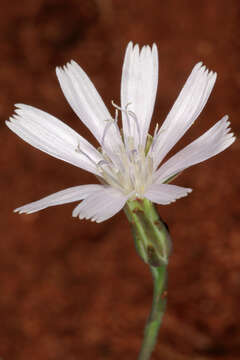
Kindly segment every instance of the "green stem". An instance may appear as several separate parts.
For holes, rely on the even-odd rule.
[[[158,268],[151,267],[151,271],[153,276],[154,285],[153,298],[152,308],[144,331],[144,337],[141,349],[138,360],[149,360],[151,355],[156,343],[159,330],[161,324],[165,309],[166,305],[166,296],[167,294],[166,289],[167,271],[166,266],[156,267]]]
[[[138,200],[128,201],[124,209],[128,219],[130,221],[134,238],[136,250],[145,263],[148,264],[152,273],[154,285],[152,309],[147,322],[144,333],[144,338],[138,360],[149,360],[156,343],[157,337],[166,305],[166,296],[167,268],[168,260],[171,250],[171,239],[167,228],[159,216],[155,207],[148,199],[138,199]]]

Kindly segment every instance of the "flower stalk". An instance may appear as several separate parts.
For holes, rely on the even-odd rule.
[[[144,330],[144,338],[138,360],[149,360],[156,343],[159,330],[166,306],[167,287],[167,268],[168,260],[171,250],[171,239],[167,227],[160,218],[154,205],[148,199],[137,199],[139,200],[128,201],[124,208],[126,214],[129,221],[130,221],[134,238],[136,249],[143,261],[149,265],[153,278],[153,282],[154,286],[152,308]]]
[[[144,337],[139,356],[138,360],[149,360],[156,344],[157,340],[158,333],[161,325],[166,306],[167,294],[166,286],[167,278],[167,266],[163,266],[157,267],[150,267],[153,277],[154,286],[152,308],[150,314],[145,327],[144,333]]]

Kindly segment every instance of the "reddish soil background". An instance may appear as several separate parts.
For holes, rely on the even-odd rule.
[[[0,25],[0,130],[1,162],[0,320],[0,357],[5,360],[19,360],[136,359],[142,338],[143,327],[151,304],[152,292],[151,277],[147,267],[136,254],[129,226],[122,212],[102,225],[71,218],[72,204],[53,208],[31,215],[16,215],[11,212],[16,207],[70,186],[95,182],[93,176],[36,150],[19,139],[6,128],[4,121],[13,113],[13,104],[19,102],[31,104],[57,116],[78,131],[90,141],[94,141],[90,133],[74,114],[63,97],[55,75],[55,67],[75,58],[87,72],[109,106],[112,99],[118,103],[122,63],[126,44],[131,40],[142,44],[156,42],[159,50],[159,87],[153,124],[163,121],[194,64],[202,60],[219,74],[216,86],[204,112],[177,147],[181,147],[200,135],[224,115],[229,113],[234,132],[238,135],[240,130],[240,62],[239,41],[240,4],[238,0],[221,1],[213,0],[191,1],[67,0],[15,0],[1,2]],[[240,264],[239,139],[232,147],[213,159],[187,170],[176,180],[177,184],[194,188],[191,195],[171,205],[159,208],[160,215],[169,225],[174,243],[174,249],[169,266],[168,307],[153,360],[180,360],[231,360],[240,358]]]

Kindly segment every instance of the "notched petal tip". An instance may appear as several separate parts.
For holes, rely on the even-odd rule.
[[[127,46],[125,52],[125,61],[130,57],[133,51],[134,46],[132,41],[130,41]]]
[[[151,51],[152,49],[152,53],[155,57],[157,55],[158,57],[158,49],[156,43],[153,43],[152,46]]]
[[[126,48],[126,51],[131,48],[133,47],[133,41],[129,41]]]
[[[65,64],[61,66],[57,66],[55,70],[57,75],[58,77],[58,75],[62,75],[65,72],[69,70],[69,68],[72,68],[70,67],[75,65],[76,67],[76,65],[79,66],[72,58],[71,60],[66,63]]]
[[[18,122],[19,121],[17,116],[15,115],[13,115],[13,116],[9,118],[9,119],[5,121],[6,126],[12,131],[15,132],[14,129],[15,129]]]
[[[67,65],[70,67],[78,68],[79,69],[80,68],[82,70],[80,66],[75,60],[71,59],[68,63]]]
[[[203,63],[204,62],[200,61],[198,63],[197,62],[193,68],[193,71],[200,69],[203,65]]]
[[[210,81],[210,80],[214,82],[212,83],[215,83],[217,77],[217,73],[212,70],[208,69],[205,64],[201,61],[194,66],[194,67],[192,71],[193,73],[200,74]]]
[[[130,51],[136,53],[134,54],[138,53],[139,56],[143,57],[152,55],[154,56],[158,55],[158,51],[156,43],[153,43],[152,46],[148,45],[143,45],[141,48],[138,43],[135,44],[134,45],[132,41],[130,42],[129,42],[126,49],[126,53],[128,53]]]
[[[191,188],[185,188],[185,192],[183,191],[180,192],[178,196],[177,194],[175,200],[172,200],[175,202],[177,200],[187,196],[193,191]]]
[[[214,84],[215,84],[217,77],[217,73],[213,71],[210,71],[208,74],[209,81],[210,81]]]
[[[132,52],[135,56],[139,56],[139,54],[140,48],[138,43],[136,43],[133,47]]]
[[[144,45],[140,48],[139,49],[140,51],[139,56],[143,58],[146,56],[147,52],[150,48],[148,45]]]
[[[14,213],[23,214],[28,214],[28,212],[23,210],[24,209],[18,208],[17,208],[13,210]]]
[[[208,69],[205,64],[201,61],[194,66],[192,72],[201,73],[202,73],[202,76],[206,76],[208,79],[212,79],[215,83],[217,77],[217,73],[212,70]]]
[[[22,206],[17,208],[13,210],[13,212],[21,215],[21,214],[25,214],[27,215],[35,212],[39,210],[37,210],[33,209],[29,203],[29,206],[27,205]]]
[[[210,70],[206,68],[206,72],[208,77],[212,79],[215,79],[215,81],[217,77],[217,73],[212,70]]]
[[[30,105],[29,105],[22,103],[15,103],[14,106],[18,109],[26,109],[24,108],[28,109],[32,109],[33,107]]]
[[[58,78],[58,74],[59,76],[62,72],[62,67],[58,66],[57,66],[55,70],[57,76]]]

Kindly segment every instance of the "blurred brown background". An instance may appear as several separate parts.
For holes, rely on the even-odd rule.
[[[121,69],[125,48],[129,40],[142,44],[156,42],[159,50],[160,69],[158,94],[153,123],[162,122],[194,64],[202,60],[219,74],[216,86],[204,112],[177,148],[186,144],[206,130],[224,115],[229,113],[234,132],[239,136],[240,124],[240,67],[239,38],[240,0],[219,1],[215,0],[190,1],[124,0],[16,0],[1,2],[0,25],[0,54],[1,178],[0,305],[0,357],[5,360],[19,360],[136,359],[142,338],[142,332],[150,307],[152,295],[152,285],[149,270],[136,255],[129,226],[122,212],[108,221],[100,224],[72,219],[71,214],[74,204],[56,207],[28,216],[13,214],[11,209],[70,186],[95,182],[94,176],[46,155],[26,144],[7,129],[3,121],[13,113],[13,103],[22,102],[39,107],[60,118],[91,141],[92,137],[70,109],[62,94],[55,75],[55,67],[74,58],[85,69],[109,106],[112,99],[119,104]],[[240,359],[240,262],[239,139],[230,149],[205,163],[189,169],[176,180],[177,184],[194,188],[191,195],[171,205],[159,208],[160,214],[169,225],[174,242],[174,248],[169,267],[169,291],[167,312],[153,359],[177,360]]]

